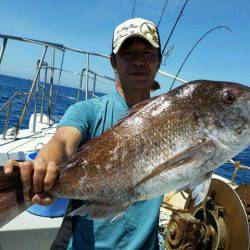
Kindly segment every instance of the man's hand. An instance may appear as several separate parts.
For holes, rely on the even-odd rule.
[[[9,160],[4,167],[4,172],[8,175],[12,173],[14,167],[18,167],[20,169],[21,177],[23,183],[25,199],[30,200],[33,204],[48,205],[53,202],[53,198],[46,193],[51,189],[59,173],[59,169],[56,165],[54,161],[50,161],[48,164],[43,158],[38,158],[33,161],[18,162],[14,160]],[[32,197],[30,197],[30,193],[31,190],[36,194]]]
[[[34,161],[16,162],[18,161],[12,160],[8,161],[4,167],[5,174],[11,174],[14,167],[18,167],[20,170],[22,182],[23,182],[25,199],[30,200],[34,204],[48,205],[53,202],[53,198],[48,195],[47,193],[52,187],[59,173],[59,168],[56,166],[59,165],[73,155],[82,139],[82,135],[80,131],[73,127],[66,126],[64,127],[58,128],[56,132],[47,144],[42,147]],[[30,191],[36,194],[32,197],[30,197]]]

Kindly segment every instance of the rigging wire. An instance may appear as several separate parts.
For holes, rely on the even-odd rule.
[[[166,0],[165,3],[165,4],[162,11],[160,18],[157,25],[158,29],[159,29],[160,24],[164,13],[165,11],[166,5],[167,7],[168,0]]]
[[[132,14],[132,19],[134,16],[135,9],[136,1],[137,0],[134,0],[134,4]]]
[[[182,15],[185,8],[189,0],[186,0],[179,14],[179,16],[178,16],[174,25],[166,42],[162,51],[162,54],[164,54],[164,52],[171,37],[174,31],[179,20]]]
[[[232,30],[229,28],[225,26],[219,26],[215,27],[211,29],[202,36],[195,44],[191,49],[188,54],[185,58],[178,71],[170,87],[169,91],[171,90],[179,74],[187,60],[191,54],[192,52],[199,43],[210,33],[218,29],[221,29],[222,28],[226,30],[227,31],[231,32],[233,34]]]

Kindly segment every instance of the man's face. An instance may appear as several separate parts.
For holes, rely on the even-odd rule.
[[[113,64],[117,71],[123,88],[127,88],[146,89],[150,90],[150,88],[157,72],[161,62],[159,53],[158,49],[152,47],[145,39],[134,37],[136,38],[131,38],[124,42],[124,43],[115,57],[115,65]]]

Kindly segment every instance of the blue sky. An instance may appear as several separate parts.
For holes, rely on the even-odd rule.
[[[210,34],[198,45],[185,65],[179,76],[189,81],[199,79],[225,80],[239,82],[250,86],[250,0],[190,0],[169,44],[174,46],[173,50],[165,65],[162,65],[161,70],[175,74],[189,51],[198,39],[211,28],[221,25],[227,26],[233,30],[233,34],[224,30],[218,30]],[[112,0],[86,1],[45,0],[41,1],[22,0],[8,1],[1,0],[0,33],[26,37],[61,43],[69,47],[109,54],[111,49],[112,34],[114,27],[123,21],[131,17],[134,0],[126,0],[116,1]],[[41,54],[41,48],[34,46],[29,51],[28,46],[18,43],[15,48],[13,43],[9,43],[6,52],[5,59],[0,66],[0,73],[32,78],[34,74],[34,63]],[[135,16],[149,19],[157,23],[166,0],[136,0]],[[184,1],[180,0],[169,0],[159,29],[163,46],[166,40]],[[74,59],[70,56],[65,56],[65,67],[70,70],[79,72],[85,63],[85,57],[81,56]],[[110,76],[114,76],[111,67],[106,61],[92,59],[90,67]],[[66,75],[62,82],[69,84],[70,77]],[[172,82],[160,79],[166,85]],[[56,55],[56,62],[60,62],[60,56]],[[99,89],[109,88],[105,85]],[[74,82],[78,81],[77,76]]]

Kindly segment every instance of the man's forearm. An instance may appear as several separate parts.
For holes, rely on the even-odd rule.
[[[50,161],[54,161],[57,166],[66,160],[73,155],[82,139],[82,135],[80,131],[77,129],[73,127],[61,127],[63,128],[59,128],[49,142],[45,145],[42,148],[39,152],[36,158],[43,158],[48,164]]]

